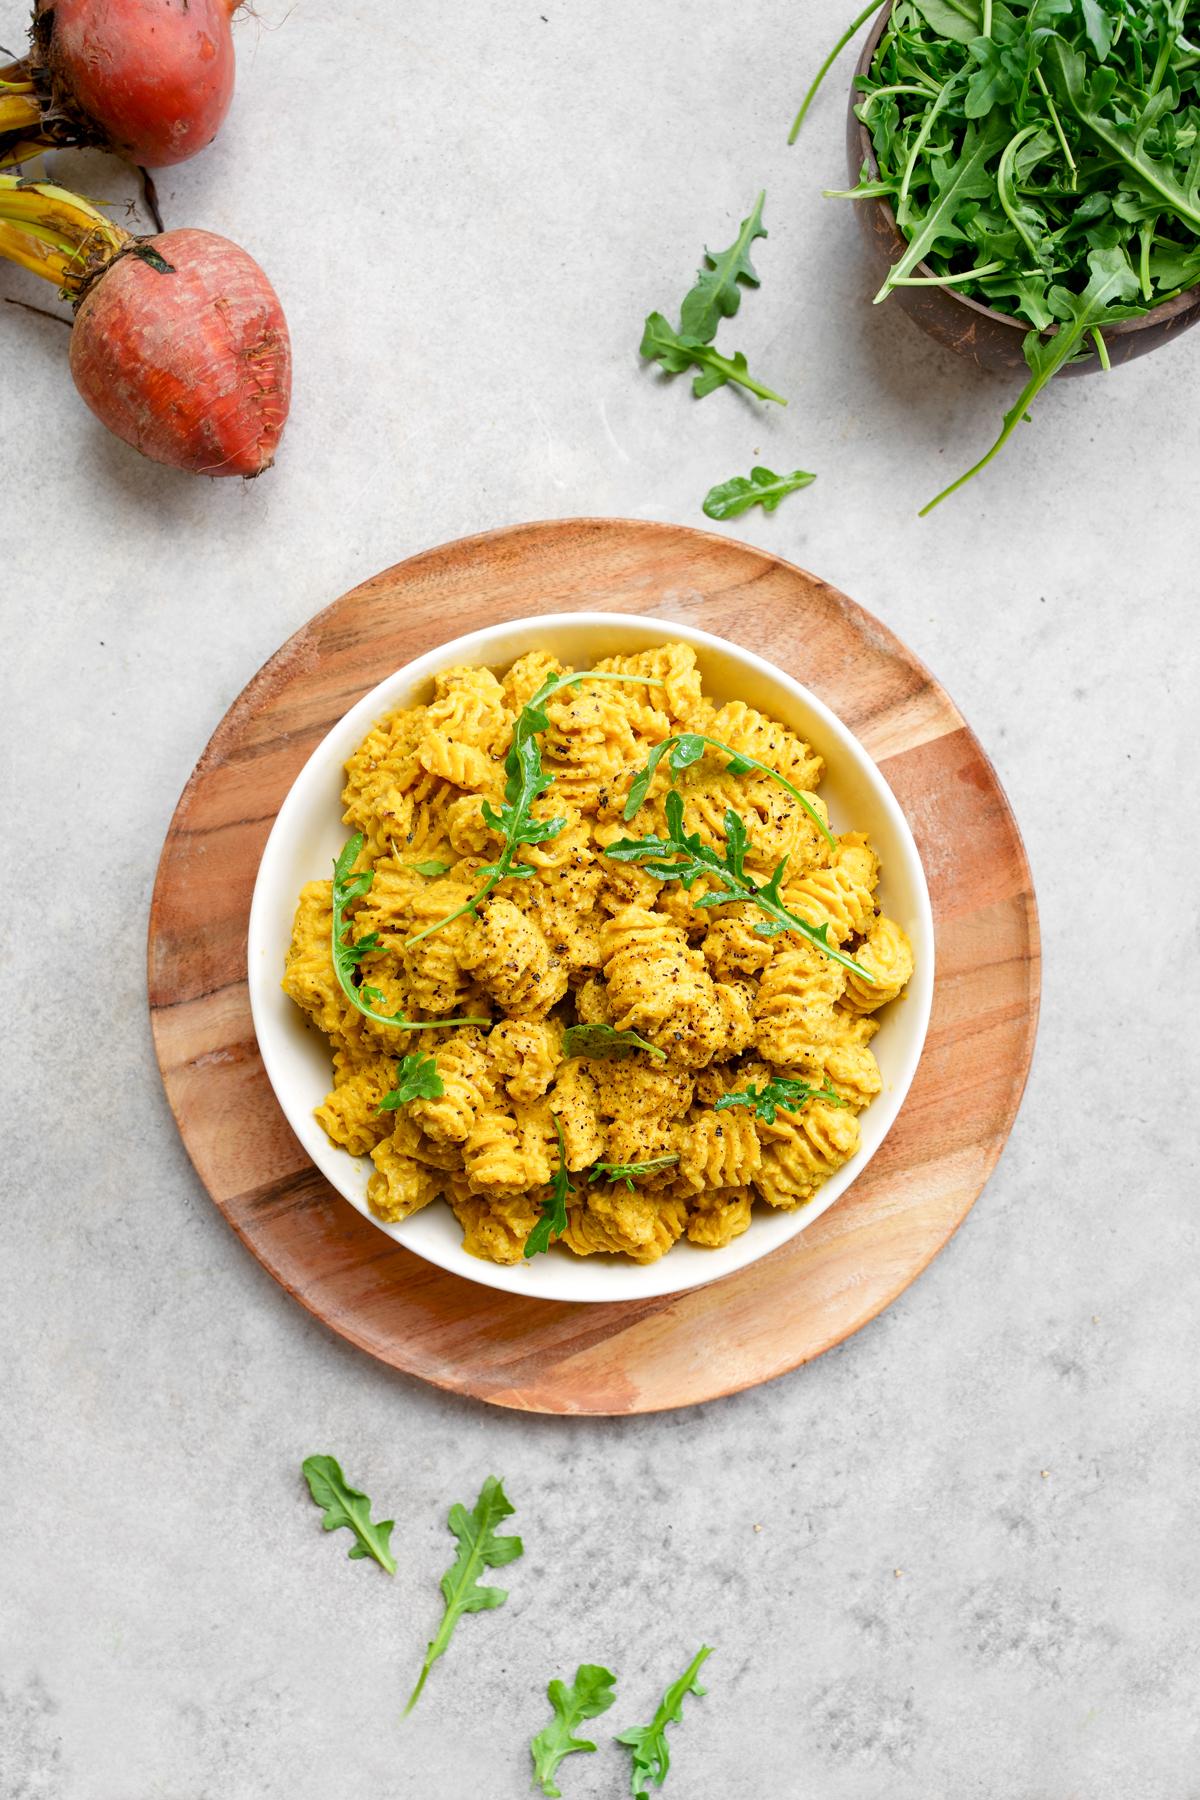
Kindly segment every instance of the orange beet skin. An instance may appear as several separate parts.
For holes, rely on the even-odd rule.
[[[161,167],[183,161],[211,142],[229,108],[235,81],[235,59],[229,19],[241,0],[37,0],[35,29],[57,98],[73,118],[81,114],[98,138],[142,163]]]
[[[251,256],[230,241],[202,230],[180,229],[142,241],[174,271],[164,274],[134,253],[123,254],[106,269],[78,306],[70,347],[71,370],[78,390],[92,411],[111,431],[154,461],[209,476],[255,476],[271,465],[288,412],[291,386],[290,342],[282,308],[267,277]]]

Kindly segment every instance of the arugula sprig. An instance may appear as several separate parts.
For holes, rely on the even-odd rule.
[[[551,1179],[551,1193],[543,1208],[542,1215],[534,1226],[523,1248],[523,1255],[526,1260],[549,1250],[552,1240],[562,1236],[568,1225],[568,1201],[575,1191],[567,1167],[565,1146],[561,1123],[557,1115],[552,1115],[557,1140],[558,1162]]]
[[[733,244],[727,250],[715,253],[706,250],[694,284],[681,303],[679,330],[675,330],[661,312],[654,311],[646,318],[640,352],[644,359],[658,362],[665,372],[673,375],[692,368],[698,371],[693,381],[693,393],[698,399],[728,383],[739,385],[763,399],[786,405],[786,400],[750,375],[745,355],[739,351],[729,358],[711,346],[722,318],[732,317],[739,309],[743,284],[758,287],[759,278],[749,255],[754,241],[769,235],[761,222],[765,193],[760,193],[750,214],[742,222]]]
[[[704,343],[713,341],[722,318],[733,317],[740,308],[743,285],[758,288],[760,279],[749,254],[755,241],[769,235],[761,220],[766,190],[760,192],[750,213],[741,223],[735,240],[726,250],[714,253],[705,248],[702,266],[697,272],[695,283],[682,302],[680,316],[681,332]]]
[[[323,1528],[327,1531],[343,1528],[349,1529],[356,1539],[347,1552],[350,1559],[372,1558],[389,1574],[395,1575],[396,1563],[389,1544],[395,1521],[373,1522],[370,1517],[371,1501],[366,1494],[350,1485],[336,1459],[330,1455],[313,1455],[303,1460],[302,1471],[314,1502],[324,1509]]]
[[[926,513],[988,464],[1014,435],[1030,404],[1066,362],[1095,353],[1107,368],[1106,327],[1143,314],[1200,280],[1200,68],[1195,45],[1195,10],[1183,0],[1075,0],[893,0],[868,73],[858,81],[858,116],[870,133],[877,171],[866,168],[848,198],[886,197],[906,245],[877,298],[905,285],[941,283],[1028,323],[1024,352],[1031,374],[990,451],[923,509]],[[825,61],[805,100],[792,137],[834,57],[879,5],[872,3],[859,15]]]
[[[380,990],[362,981],[360,964],[365,956],[382,948],[378,932],[374,931],[356,942],[350,939],[351,923],[346,915],[349,907],[368,893],[374,881],[374,870],[354,872],[354,867],[363,847],[363,834],[357,833],[349,839],[336,859],[333,867],[331,948],[334,971],[342,991],[360,1013],[378,1023],[406,1030],[440,1029],[452,1025],[487,1025],[492,1022],[486,1017],[456,1017],[424,1021],[409,1020],[401,1010],[389,1016],[378,1009],[384,998]]]
[[[756,505],[761,505],[766,513],[772,513],[786,496],[813,483],[816,478],[815,474],[798,469],[787,475],[778,475],[764,466],[754,466],[749,477],[738,475],[709,489],[702,504],[702,510],[707,517],[720,521],[737,517]]]
[[[743,387],[758,397],[785,406],[789,403],[786,399],[767,387],[750,374],[746,357],[740,350],[729,357],[694,336],[675,330],[662,313],[655,311],[646,318],[639,354],[645,359],[659,363],[664,372],[673,375],[692,368],[699,370],[693,380],[693,395],[699,399],[729,383]]]
[[[606,1712],[615,1702],[615,1675],[600,1665],[580,1664],[570,1687],[560,1680],[550,1680],[547,1691],[553,1714],[552,1720],[530,1741],[535,1780],[548,1800],[562,1800],[556,1779],[557,1768],[567,1755],[579,1752],[595,1752],[596,1743],[573,1735],[579,1725]]]
[[[481,884],[464,904],[405,940],[408,948],[438,932],[462,916],[477,913],[480,906],[504,879],[528,879],[535,873],[532,865],[515,860],[521,847],[541,844],[556,837],[567,823],[563,816],[540,821],[529,816],[532,803],[550,788],[554,777],[543,770],[538,735],[550,728],[546,705],[558,693],[588,680],[608,680],[660,685],[658,678],[611,671],[588,670],[548,677],[519,712],[505,759],[506,782],[503,803],[498,810],[485,800],[481,809],[484,821],[503,838],[499,857],[479,869]]]
[[[382,1099],[376,1112],[395,1111],[417,1098],[438,1098],[444,1094],[444,1086],[434,1056],[415,1052],[407,1055],[398,1062],[396,1084]]]
[[[679,1162],[679,1155],[674,1153],[651,1159],[619,1163],[601,1161],[594,1164],[588,1176],[589,1184],[601,1181],[615,1185],[623,1182],[630,1191],[635,1191],[635,1178],[658,1172]]]
[[[563,1058],[576,1056],[599,1060],[621,1060],[639,1051],[643,1051],[662,1061],[667,1061],[667,1052],[629,1029],[620,1030],[601,1022],[571,1025],[563,1032]]]
[[[802,1111],[810,1102],[819,1101],[834,1107],[844,1107],[847,1103],[827,1080],[819,1087],[806,1081],[776,1076],[761,1085],[750,1083],[746,1088],[728,1091],[715,1102],[714,1109],[718,1111],[739,1107],[750,1108],[756,1117],[768,1124],[774,1124],[779,1109],[795,1112]]]
[[[707,749],[712,749],[728,757],[726,772],[740,776],[754,770],[767,775],[796,799],[832,848],[836,848],[836,841],[827,824],[805,794],[778,771],[747,754],[704,734],[689,732],[670,736],[652,748],[645,764],[633,777],[622,815],[626,822],[631,821],[643,804],[660,762],[669,753],[669,769],[677,775],[700,761]]]
[[[769,938],[791,931],[805,938],[830,958],[874,986],[876,977],[829,939],[827,921],[816,928],[789,909],[782,899],[782,884],[788,860],[785,855],[766,884],[758,885],[744,868],[750,844],[744,820],[732,809],[727,809],[724,820],[726,836],[723,851],[704,843],[699,834],[685,831],[683,797],[675,788],[666,797],[667,836],[616,840],[603,853],[616,861],[638,863],[660,880],[676,879],[689,891],[702,877],[715,881],[718,887],[697,897],[693,904],[708,908],[739,902],[753,903],[765,916],[754,926],[755,934]]]
[[[698,1681],[699,1670],[712,1651],[709,1646],[702,1646],[682,1676],[667,1688],[651,1723],[646,1726],[631,1728],[617,1735],[617,1741],[632,1751],[631,1790],[634,1800],[649,1800],[650,1783],[661,1789],[669,1771],[670,1757],[667,1726],[682,1721],[684,1697],[690,1692],[701,1698],[707,1691]]]
[[[451,1507],[447,1526],[459,1543],[455,1559],[439,1583],[445,1604],[442,1621],[426,1652],[421,1671],[404,1711],[407,1717],[419,1699],[434,1663],[445,1653],[459,1619],[468,1614],[500,1607],[508,1597],[507,1590],[478,1584],[484,1569],[500,1569],[523,1555],[523,1543],[518,1536],[496,1536],[496,1527],[515,1512],[498,1478],[488,1476],[474,1506],[469,1512],[461,1503]]]

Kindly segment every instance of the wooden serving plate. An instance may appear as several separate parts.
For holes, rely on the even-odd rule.
[[[149,995],[156,1050],[170,1104],[195,1167],[217,1206],[261,1264],[319,1320],[386,1363],[440,1386],[508,1407],[543,1412],[621,1414],[684,1406],[743,1389],[795,1368],[860,1329],[914,1280],[965,1217],[995,1165],[1020,1101],[1032,1054],[1041,981],[1036,906],[1027,859],[1004,793],[978,742],[928,671],[875,619],[817,578],[754,547],[678,526],[588,519],[521,526],[454,543],[399,564],[338,600],[295,635],[249,683],[218,728],[182,795],[162,853],[149,924]],[[595,607],[687,622],[733,639],[777,662],[828,702],[873,753],[906,812],[927,869],[937,935],[937,976],[927,1046],[907,1100],[889,1137],[845,1197],[788,1245],[745,1271],[684,1295],[611,1305],[563,1305],[487,1290],[437,1269],[396,1245],[338,1196],[307,1160],[275,1101],[256,1046],[246,989],[246,925],[259,856],[281,801],[317,741],[367,689],[426,649],[478,626],[522,615]]]

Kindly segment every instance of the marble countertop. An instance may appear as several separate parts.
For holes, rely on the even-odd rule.
[[[923,522],[916,507],[988,444],[1012,391],[923,339],[891,304],[875,310],[854,220],[820,189],[843,184],[844,63],[791,153],[785,133],[805,80],[844,20],[832,0],[766,1],[708,18],[682,0],[435,5],[434,0],[261,0],[238,24],[239,94],[215,147],[158,180],[165,221],[224,231],[260,257],[287,308],[296,359],[295,406],[277,468],[252,485],[172,476],[106,436],[72,391],[61,326],[4,306],[4,724],[9,852],[4,859],[6,1368],[0,1418],[9,1461],[0,1638],[0,1791],[27,1800],[296,1800],[305,1795],[521,1800],[548,1677],[597,1659],[620,1675],[613,1729],[640,1721],[701,1640],[715,1645],[708,1689],[675,1732],[671,1800],[1186,1800],[1197,1795],[1197,1308],[1195,704],[1200,642],[1193,557],[1199,335],[1107,377],[1057,384],[988,474]],[[449,1398],[373,1364],[312,1321],[245,1253],[202,1192],[175,1134],[151,1054],[143,978],[147,900],[170,811],[211,730],[257,666],[313,612],[375,570],[433,543],[522,519],[601,512],[698,524],[706,487],[759,461],[819,472],[810,490],[726,529],[810,567],[887,621],[942,679],[993,757],[1022,826],[1038,886],[1046,954],[1043,1026],[1027,1098],[1000,1168],[957,1238],[898,1303],[843,1347],[774,1385],[685,1413],[611,1422],[518,1417]],[[726,243],[760,186],[768,191],[761,283],[727,335],[792,402],[785,411],[665,384],[635,356],[643,315],[678,305],[704,242]],[[503,1474],[527,1542],[505,1610],[467,1620],[408,1724],[398,1714],[437,1614],[446,1506]],[[303,1455],[328,1448],[397,1522],[394,1583],[323,1534],[297,1473]],[[587,1800],[626,1791],[625,1762],[599,1721],[602,1752],[564,1765],[563,1792]],[[62,174],[123,204],[135,191],[114,162],[65,157]],[[0,295],[42,301],[31,279],[3,271]],[[0,39],[20,38],[22,5],[3,0]]]

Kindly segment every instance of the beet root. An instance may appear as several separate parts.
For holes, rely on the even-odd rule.
[[[229,108],[236,78],[230,19],[241,0],[37,0],[34,23],[35,50],[48,76],[57,111],[76,126],[78,140],[104,143],[142,164],[164,167],[187,159],[213,140]]]
[[[109,264],[79,302],[70,345],[70,363],[76,387],[91,410],[111,431],[154,461],[209,476],[255,476],[271,465],[288,412],[291,386],[290,340],[282,308],[264,272],[246,252],[224,238],[202,230],[180,228],[142,241]]]

